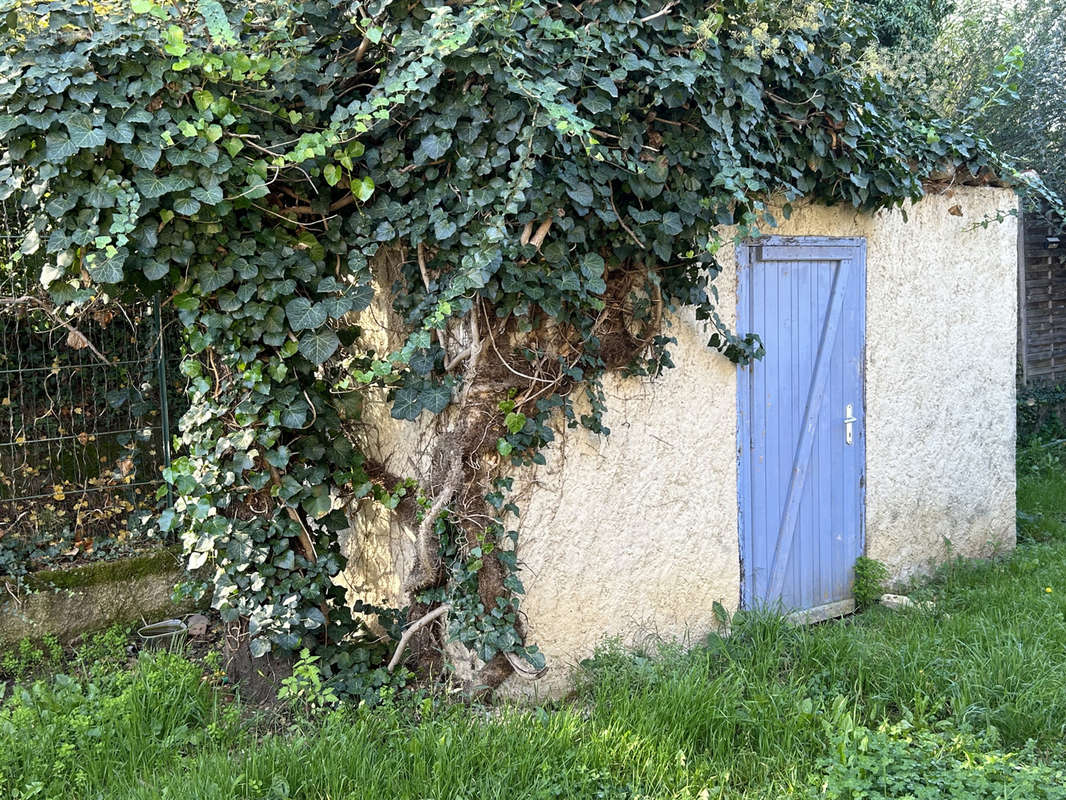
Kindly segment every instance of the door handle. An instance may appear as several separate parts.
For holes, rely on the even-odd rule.
[[[845,441],[847,445],[853,445],[853,426],[857,419],[853,415],[853,404],[847,404],[845,411],[845,417],[843,421],[845,425]]]

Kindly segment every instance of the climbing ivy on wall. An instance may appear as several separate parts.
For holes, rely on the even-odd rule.
[[[929,175],[981,170],[996,161],[980,139],[939,121],[862,64],[873,35],[840,4],[789,2],[584,2],[475,0],[460,4],[337,1],[7,2],[0,102],[0,197],[14,194],[34,218],[21,250],[47,252],[41,284],[59,307],[75,308],[97,294],[162,293],[184,322],[189,409],[180,423],[180,454],[167,474],[178,499],[158,517],[161,529],[181,533],[190,567],[207,571],[206,589],[225,620],[242,625],[253,655],[313,646],[341,685],[358,693],[390,679],[384,663],[393,645],[365,627],[370,617],[395,639],[402,624],[446,603],[449,632],[487,662],[479,683],[493,687],[512,669],[536,670],[543,662],[520,625],[513,470],[542,460],[560,422],[606,434],[600,377],[612,367],[649,375],[671,366],[669,313],[689,305],[709,327],[709,345],[736,362],[760,355],[757,335],[729,330],[718,318],[713,281],[723,225],[747,236],[773,223],[767,204],[809,198],[871,210],[919,198]],[[418,559],[404,586],[412,605],[401,610],[349,604],[335,579],[346,566],[341,545],[351,517],[382,503],[417,533]],[[384,398],[395,420],[437,424],[436,444],[418,475],[390,475],[365,446],[375,398]],[[376,329],[375,291],[401,330]]]

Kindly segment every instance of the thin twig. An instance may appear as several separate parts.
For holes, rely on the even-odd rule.
[[[478,320],[480,306],[479,302],[475,302],[470,318],[470,355],[463,378],[463,386],[459,399],[459,413],[460,419],[476,379],[479,359],[482,351],[482,342],[479,331]]]
[[[609,195],[612,208],[620,224],[625,231],[641,249],[647,250],[646,247],[629,227],[628,227],[619,213],[615,204],[613,196],[613,190]]]
[[[419,242],[416,248],[417,260],[423,282],[427,292],[430,288],[430,281],[428,273],[427,263],[424,251],[424,246],[422,242]]]
[[[411,625],[402,635],[395,652],[387,667],[388,672],[392,672],[399,663],[406,648],[413,635],[437,618],[442,616],[451,610],[451,604],[443,604],[420,618]]]
[[[317,553],[307,529],[297,511],[290,505],[284,502],[279,494],[279,499],[283,504],[291,520],[298,525],[300,532],[299,539],[305,555],[309,561],[313,563],[317,562]],[[280,490],[282,484],[280,474],[275,466],[268,464],[273,484]]]
[[[355,202],[356,198],[354,194],[350,194],[344,196],[330,204],[329,211],[334,212],[343,208]],[[286,212],[308,215],[316,215],[321,213],[306,205],[285,207]]]
[[[526,223],[520,236],[519,243],[524,246],[529,243],[533,230],[533,223],[531,221]]]
[[[677,0],[670,0],[663,8],[656,12],[640,19],[640,23],[646,23],[669,13],[672,8],[677,5]]]
[[[448,361],[445,365],[445,371],[450,371],[463,360],[469,357],[472,353],[472,346],[467,346]]]
[[[81,338],[85,345],[103,364],[107,365],[111,363],[91,342],[77,327],[59,317],[49,305],[38,298],[28,295],[15,298],[0,298],[0,304],[9,306],[26,304],[35,306],[41,310],[56,323]]]
[[[418,242],[416,249],[417,261],[422,279],[427,293],[430,291],[430,280],[428,272],[428,267],[424,249],[424,243]],[[439,345],[444,353],[444,357],[446,364],[450,361],[447,348],[444,330],[436,329],[436,335]]]
[[[528,663],[524,661],[513,652],[505,652],[504,654],[508,662],[516,674],[527,680],[537,680],[547,673],[548,669],[547,665],[537,670],[530,669]]]
[[[549,380],[525,374],[513,368],[504,358],[496,345],[492,329],[490,324],[488,329],[491,346],[499,358],[502,364],[511,372],[517,376],[532,381],[551,384],[557,382],[554,380]]]

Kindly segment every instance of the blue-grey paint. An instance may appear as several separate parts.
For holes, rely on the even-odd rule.
[[[759,333],[767,350],[764,358],[738,370],[738,484],[743,606],[770,605],[788,611],[812,609],[851,598],[854,560],[863,553],[865,445],[863,359],[865,335],[865,241],[860,239],[766,237],[738,249],[738,331]],[[852,406],[852,444],[846,442],[846,408]]]

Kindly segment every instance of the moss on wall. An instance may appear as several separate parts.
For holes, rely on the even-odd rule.
[[[31,591],[45,591],[55,589],[73,589],[93,586],[118,581],[128,581],[150,575],[155,575],[181,568],[180,549],[173,547],[138,556],[111,561],[92,563],[72,568],[41,571],[30,575],[26,582]]]

